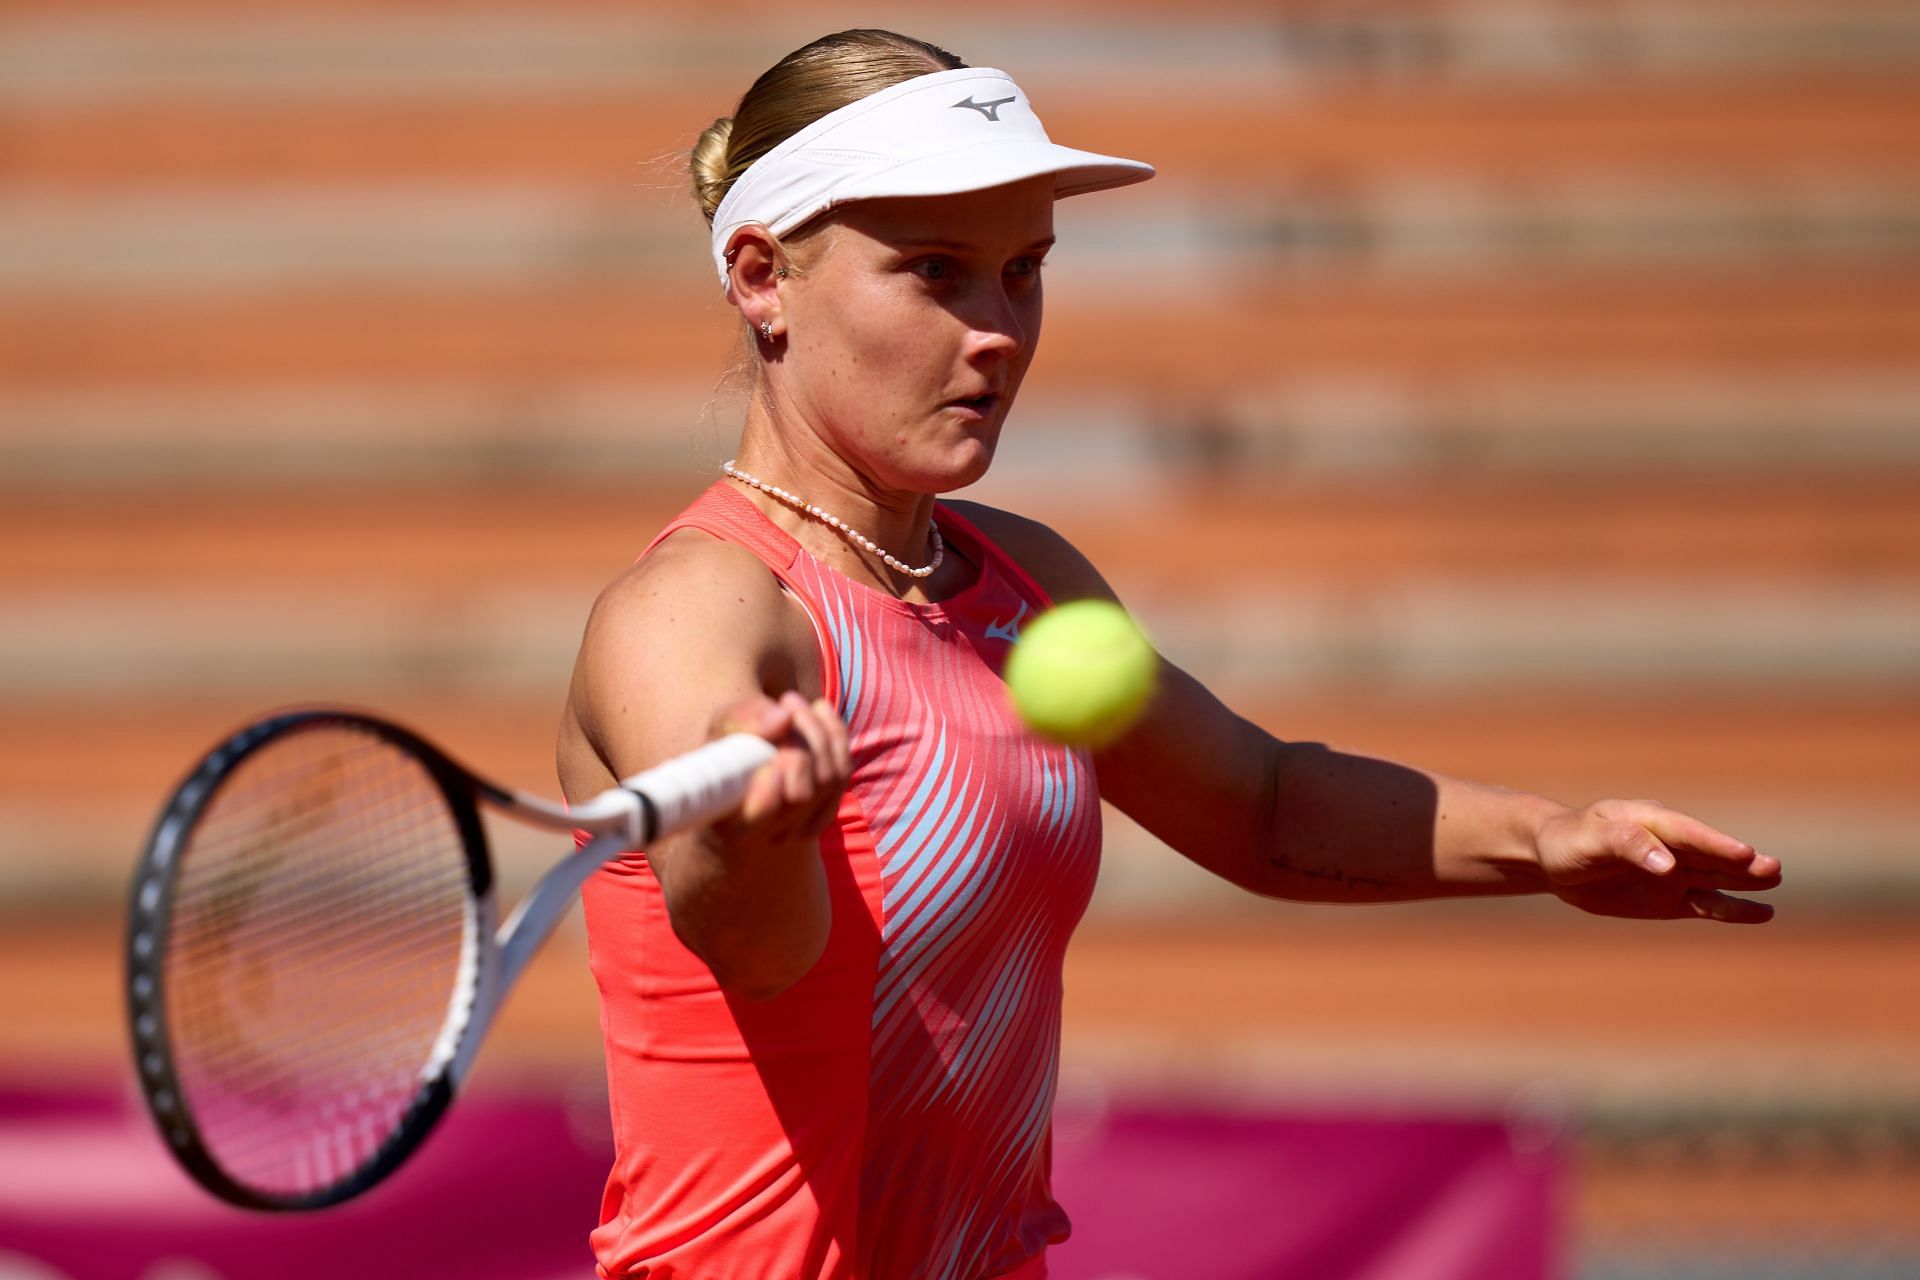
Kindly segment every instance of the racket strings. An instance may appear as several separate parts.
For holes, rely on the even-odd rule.
[[[164,974],[169,1029],[180,1089],[207,1151],[235,1181],[270,1195],[299,1197],[338,1183],[372,1160],[407,1119],[442,1031],[470,997],[474,926],[465,840],[440,786],[415,756],[383,738],[350,725],[303,726],[260,747],[225,778],[179,853]]]

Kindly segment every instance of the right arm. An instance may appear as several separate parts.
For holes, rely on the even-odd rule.
[[[611,584],[595,603],[576,664],[560,738],[560,777],[569,801],[580,802],[615,782],[733,730],[758,733],[779,745],[775,760],[755,774],[738,813],[705,829],[663,838],[646,850],[677,937],[711,967],[722,988],[750,999],[771,999],[801,977],[824,950],[832,918],[817,838],[833,819],[851,767],[845,725],[820,697],[817,648],[811,625],[770,572],[748,552],[692,530],[672,536]]]

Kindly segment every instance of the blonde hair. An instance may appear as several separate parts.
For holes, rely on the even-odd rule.
[[[883,29],[853,29],[825,36],[785,56],[756,80],[739,102],[733,116],[720,118],[702,132],[690,155],[694,195],[709,226],[732,184],[748,167],[786,139],[831,112],[895,84],[929,73],[966,66],[956,55],[929,43]]]

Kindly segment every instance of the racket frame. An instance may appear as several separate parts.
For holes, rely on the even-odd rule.
[[[315,708],[281,712],[245,726],[211,751],[177,788],[162,811],[136,871],[127,928],[127,991],[134,1056],[143,1098],[171,1153],[203,1187],[237,1206],[266,1210],[311,1210],[342,1202],[383,1179],[410,1155],[452,1101],[453,1083],[442,1070],[425,1073],[402,1121],[374,1155],[347,1178],[303,1195],[269,1195],[234,1179],[210,1154],[186,1100],[175,1067],[168,1030],[165,967],[177,860],[203,814],[238,767],[262,748],[294,731],[333,726],[362,731],[392,743],[415,758],[438,787],[463,842],[468,889],[465,953],[480,935],[479,907],[492,901],[494,876],[470,776],[430,743],[398,725],[353,712]],[[478,983],[457,984],[451,1005],[470,1005]],[[468,1021],[464,1012],[451,1007],[443,1034]]]
[[[145,1103],[171,1154],[202,1187],[232,1204],[261,1211],[308,1211],[340,1204],[384,1180],[414,1152],[439,1120],[472,1069],[480,1045],[507,994],[531,957],[565,915],[584,881],[607,860],[669,832],[709,820],[733,808],[752,771],[774,755],[770,742],[739,733],[629,779],[573,808],[496,785],[476,775],[414,732],[372,714],[313,706],[275,713],[242,727],[206,755],[172,794],[157,821],[134,874],[126,938],[126,994],[135,1068]],[[303,1194],[271,1194],[237,1180],[211,1156],[183,1094],[168,1033],[165,969],[175,872],[179,857],[200,819],[233,771],[263,747],[291,733],[327,727],[359,731],[388,742],[417,760],[442,794],[464,847],[468,891],[459,970],[441,1031],[422,1065],[416,1091],[401,1122],[371,1157],[346,1177]],[[548,869],[498,928],[496,879],[479,807],[483,804],[544,830],[588,832],[593,838]]]

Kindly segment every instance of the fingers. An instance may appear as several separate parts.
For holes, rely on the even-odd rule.
[[[839,797],[851,773],[851,752],[847,729],[831,703],[823,699],[811,702],[791,691],[777,700],[761,697],[742,699],[717,717],[716,730],[756,732],[777,744],[775,758],[754,774],[737,815],[745,824],[762,827],[762,837],[777,840],[819,835],[836,815]]]
[[[809,744],[814,772],[814,804],[800,826],[805,834],[817,836],[832,822],[838,811],[840,796],[851,777],[852,766],[849,730],[831,703],[823,698],[807,705],[804,716],[796,712],[795,720]]]
[[[1675,854],[1646,825],[1627,819],[1613,817],[1605,812],[1604,803],[1593,807],[1587,812],[1607,820],[1590,823],[1579,842],[1583,849],[1582,860],[1592,874],[1606,874],[1611,864],[1624,862],[1658,876],[1668,875],[1678,864]]]
[[[1759,877],[1743,872],[1727,872],[1687,869],[1677,878],[1690,889],[1725,890],[1737,892],[1763,891],[1777,887],[1780,883],[1780,876]]]
[[[1674,853],[1645,826],[1632,827],[1624,841],[1627,860],[1634,862],[1652,874],[1664,875],[1672,871],[1678,864]]]
[[[1779,859],[1758,853],[1752,846],[1716,830],[1686,815],[1670,810],[1661,810],[1651,818],[1652,829],[1666,842],[1680,853],[1684,862],[1691,867],[1743,876],[1751,881],[1778,880],[1782,868]]]
[[[1655,874],[1664,874],[1676,865],[1738,874],[1744,878],[1744,887],[1761,887],[1756,882],[1777,881],[1782,871],[1779,859],[1757,853],[1752,846],[1686,814],[1652,801],[1631,801],[1604,801],[1592,807],[1594,811],[1614,820],[1636,825],[1648,833],[1667,856],[1643,848],[1639,857],[1627,857]]]
[[[1772,906],[1736,895],[1775,888],[1781,883],[1781,863],[1683,814],[1651,801],[1608,800],[1554,818],[1540,828],[1537,850],[1556,893],[1571,904],[1598,914],[1643,919],[1697,918],[1733,924],[1760,924],[1774,917]]]
[[[801,762],[805,766],[806,795],[810,797],[815,787],[829,785],[834,773],[835,761],[827,720],[836,718],[823,701],[809,703],[798,693],[789,692],[782,697],[781,704],[790,714],[794,733],[804,741],[807,751]]]
[[[1665,840],[1688,848],[1702,855],[1729,861],[1744,861],[1755,853],[1751,846],[1688,815],[1662,806],[1653,805],[1646,808],[1641,820]]]
[[[829,703],[822,699],[809,704],[800,694],[790,692],[782,697],[782,704],[791,714],[794,735],[805,747],[793,750],[785,780],[784,800],[794,809],[792,828],[801,834],[818,835],[832,819],[838,807],[838,799],[850,771],[850,753],[847,746],[845,726]]]
[[[737,732],[752,733],[777,743],[789,730],[791,723],[791,710],[784,703],[762,695],[757,694],[739,699],[723,708],[714,719],[712,732],[715,737]]]
[[[812,753],[821,733],[807,704],[799,695],[789,693],[781,698],[780,705],[788,714],[790,729],[787,739],[782,742],[772,766],[781,781],[781,798],[784,805],[791,807],[803,807],[809,805],[815,795],[815,771],[812,761]]]
[[[741,698],[726,706],[714,716],[710,733],[715,738],[738,732],[755,734],[777,744],[786,736],[791,726],[791,710],[781,703],[764,695],[757,694]],[[739,818],[748,822],[760,821],[780,806],[783,787],[778,769],[779,759],[777,754],[775,760],[757,771],[750,780],[737,813]]]
[[[762,822],[781,807],[784,787],[778,756],[775,760],[761,767],[750,780],[737,813],[738,820],[751,824]]]
[[[1756,902],[1707,889],[1690,889],[1685,896],[1686,906],[1698,917],[1731,924],[1761,924],[1773,919],[1774,909],[1770,904]]]

